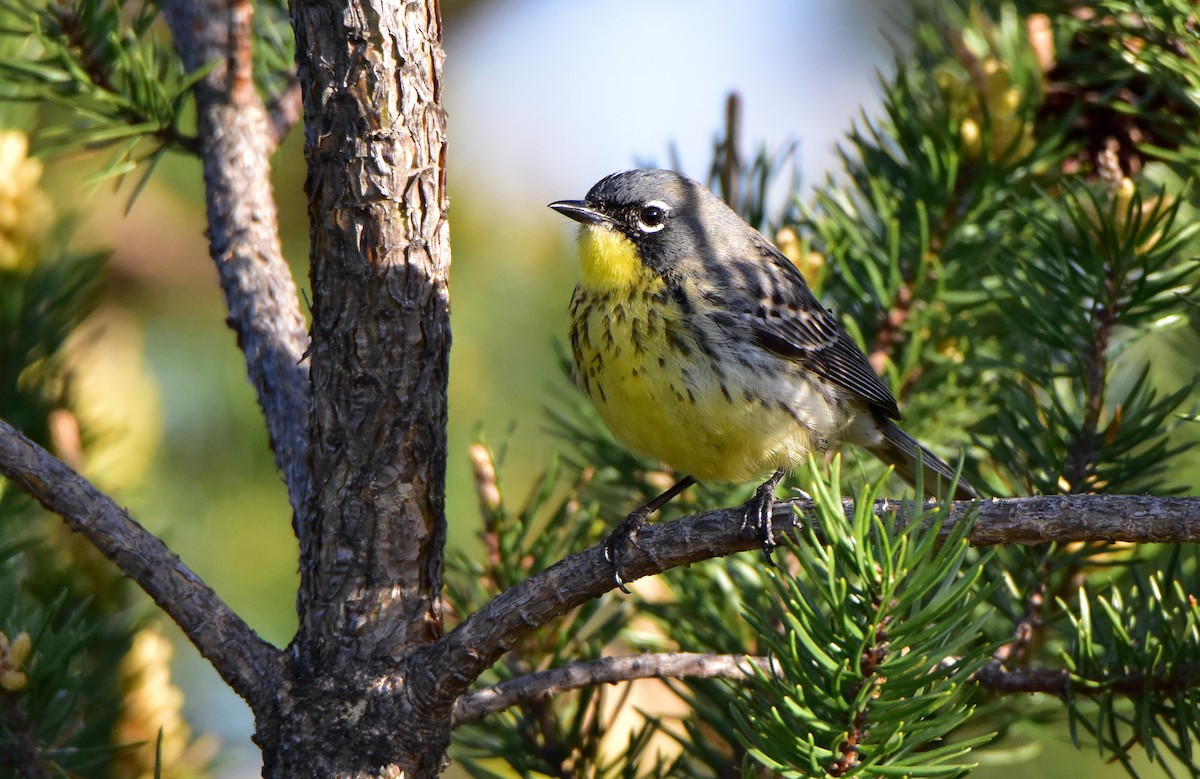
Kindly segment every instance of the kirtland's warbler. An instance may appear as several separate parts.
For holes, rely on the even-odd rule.
[[[706,187],[673,171],[643,169],[613,174],[599,181],[582,201],[558,201],[549,207],[581,223],[579,249],[582,273],[570,306],[570,339],[576,380],[616,438],[637,453],[655,458],[687,476],[665,493],[633,513],[610,535],[604,550],[622,590],[619,555],[624,543],[636,543],[636,533],[648,515],[696,481],[744,482],[771,474],[747,505],[744,522],[755,523],[768,556],[772,548],[771,521],[775,487],[786,470],[802,464],[811,452],[828,452],[847,442],[862,446],[914,484],[920,461],[927,490],[943,489],[956,478],[954,470],[899,428],[893,420],[901,418],[895,399],[848,334],[814,296],[793,263]],[[957,499],[975,498],[975,491],[960,478],[954,494]]]

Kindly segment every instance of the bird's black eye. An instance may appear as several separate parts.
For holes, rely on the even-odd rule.
[[[652,227],[660,225],[665,220],[665,213],[663,209],[657,206],[650,205],[643,208],[639,215],[639,220],[648,227]]]
[[[657,201],[653,201],[643,206],[638,214],[638,225],[641,230],[645,232],[653,232],[659,230],[664,226],[667,216],[667,208],[665,204]]]

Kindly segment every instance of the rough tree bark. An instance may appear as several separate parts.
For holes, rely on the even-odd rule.
[[[290,690],[279,710],[281,728],[259,729],[267,776],[433,774],[439,772],[449,737],[449,706],[437,711],[413,696],[411,650],[435,639],[442,632],[439,600],[445,532],[444,501],[446,402],[449,344],[449,238],[445,212],[445,119],[441,99],[441,33],[438,3],[308,1],[291,4],[306,136],[313,300],[310,437],[313,495],[301,525],[300,627],[289,654]]]

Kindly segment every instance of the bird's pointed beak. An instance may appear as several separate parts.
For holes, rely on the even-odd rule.
[[[549,207],[566,216],[583,224],[606,225],[612,225],[614,220],[591,206],[585,201],[565,200],[551,203]]]

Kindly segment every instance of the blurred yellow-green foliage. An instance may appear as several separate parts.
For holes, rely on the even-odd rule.
[[[154,623],[135,633],[131,648],[120,664],[119,677],[124,704],[122,714],[115,727],[114,738],[118,743],[141,745],[118,753],[113,775],[118,779],[200,779],[208,776],[206,769],[219,745],[210,735],[193,740],[191,728],[182,715],[184,695],[172,680],[170,665],[173,649],[160,624]],[[160,762],[156,772],[156,752]]]
[[[28,139],[24,133],[16,130],[0,130],[0,268],[13,268],[31,260],[37,254],[30,250],[39,242],[49,228],[53,218],[53,207],[39,184],[44,167],[39,159],[29,156]]]

